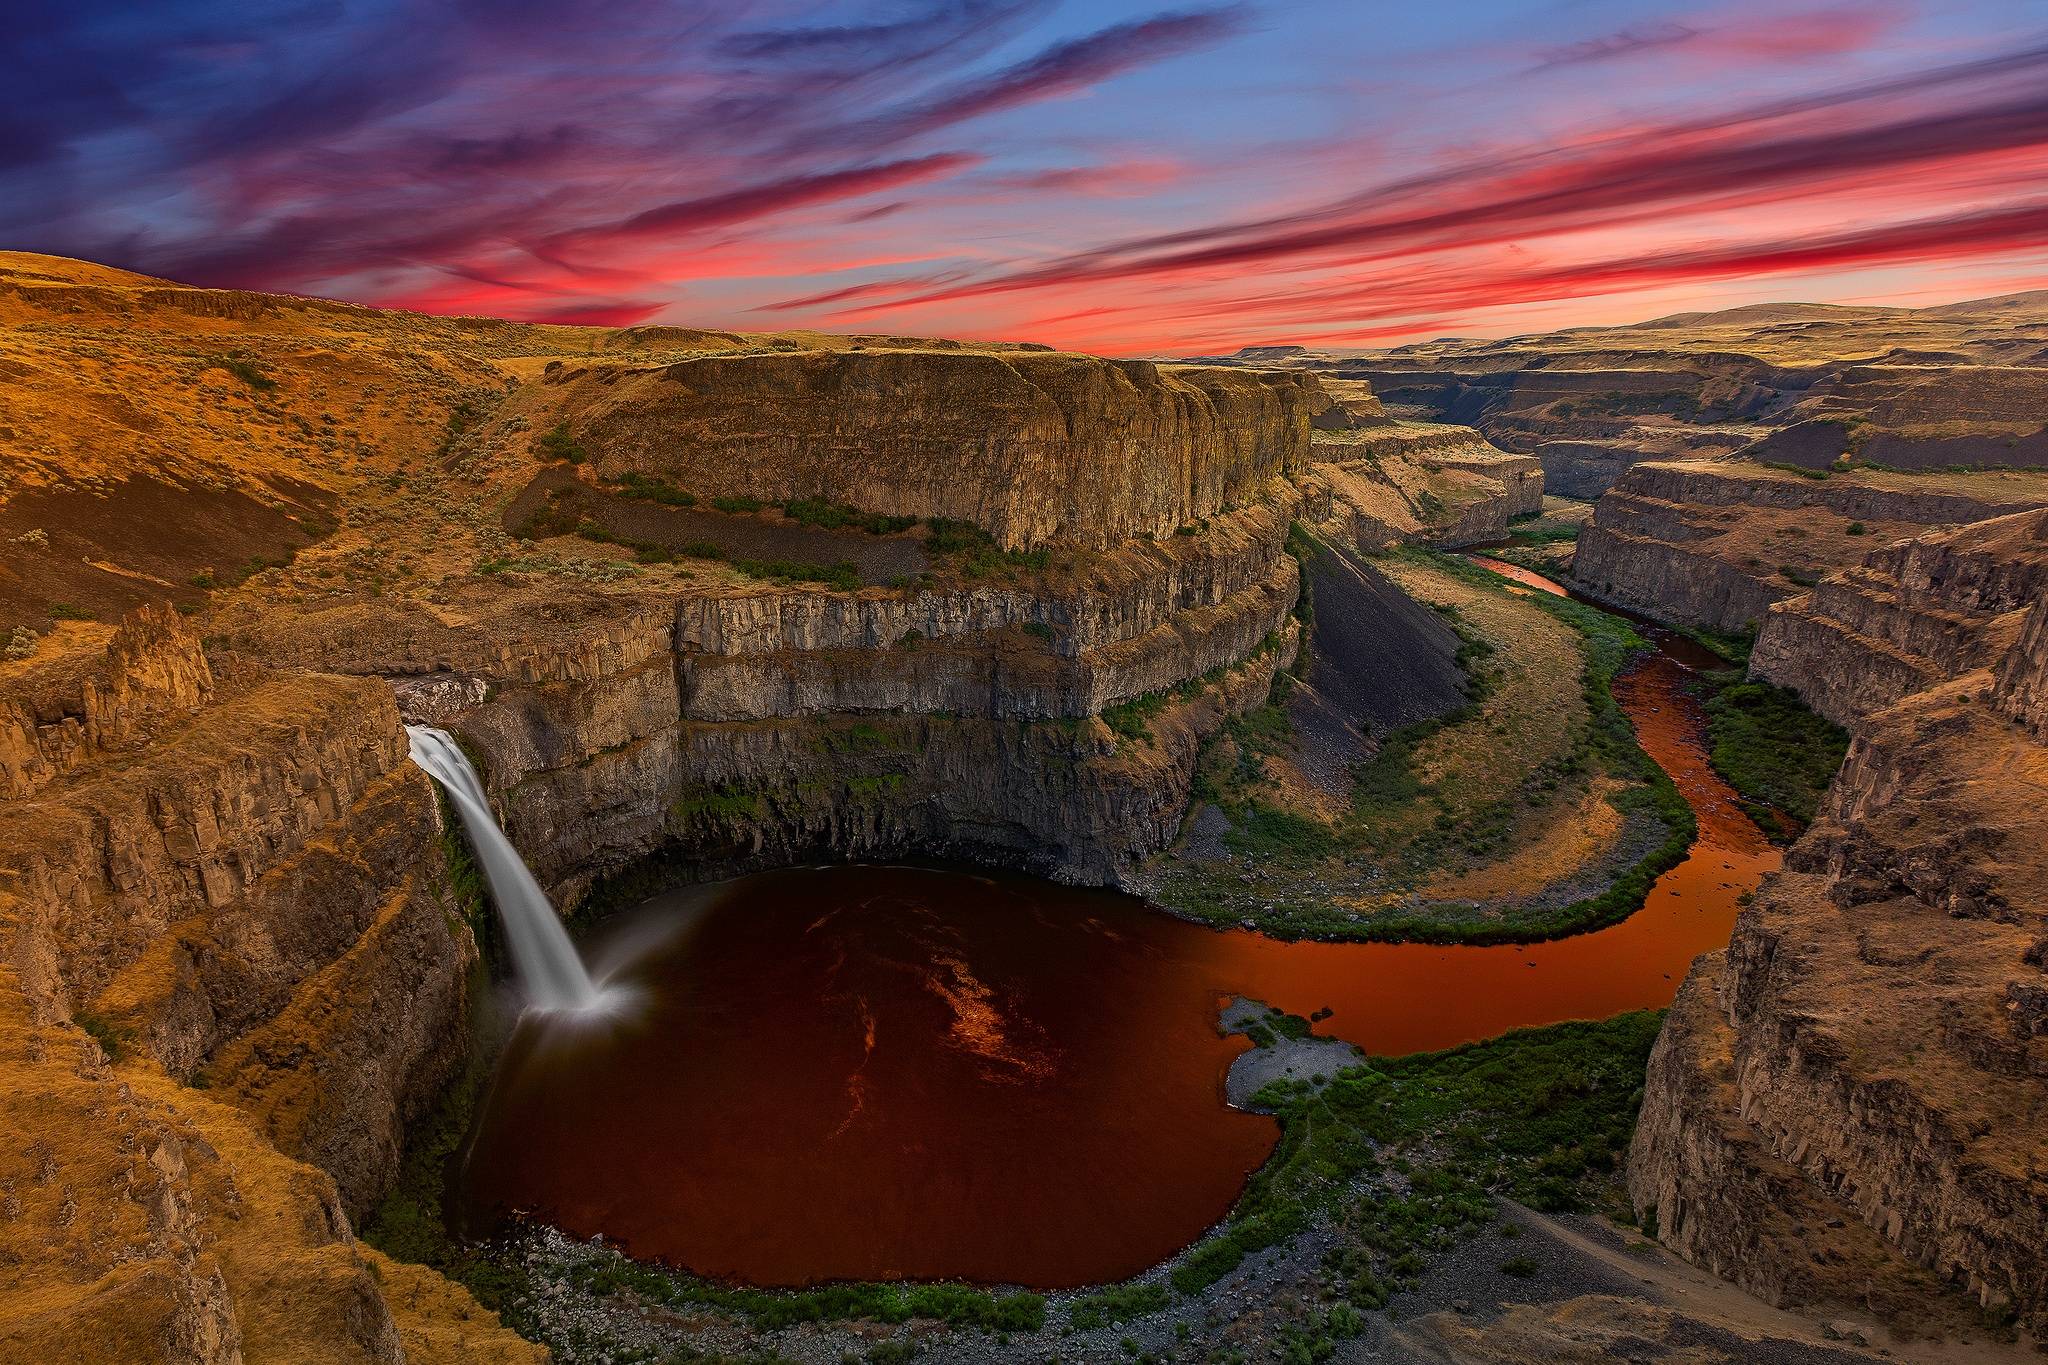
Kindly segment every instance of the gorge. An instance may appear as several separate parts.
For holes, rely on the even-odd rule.
[[[11,462],[1,497],[0,1105],[19,1141],[0,1167],[0,1358],[45,1361],[1181,1358],[1567,1358],[1631,1341],[1712,1359],[1990,1358],[2043,1328],[2041,810],[2048,500],[2032,467],[1779,469],[1746,448],[1632,462],[1589,512],[1545,493],[1577,455],[1423,417],[1387,356],[1188,365],[892,336],[517,324],[181,286],[75,261],[6,253],[0,287]],[[1910,401],[1861,373],[1826,382],[1830,403]],[[625,989],[634,1009],[564,1016]]]

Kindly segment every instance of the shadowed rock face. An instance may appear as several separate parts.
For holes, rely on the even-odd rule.
[[[561,370],[549,378],[560,416],[592,451],[601,474],[653,473],[700,492],[778,501],[819,495],[876,512],[972,520],[1010,549],[1054,543],[1100,549],[1140,534],[1162,535],[1246,499],[1266,480],[1304,467],[1311,416],[1329,406],[1312,375],[1160,365],[1057,353],[934,351],[809,351],[709,357],[651,369]]]

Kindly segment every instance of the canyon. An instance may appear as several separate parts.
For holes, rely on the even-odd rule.
[[[2029,426],[2047,333],[2027,296],[1970,308],[1775,314],[1349,357],[1294,351],[1189,365],[900,336],[591,328],[393,313],[305,298],[195,289],[56,257],[0,252],[0,973],[0,1111],[19,1138],[0,1160],[0,1355],[27,1360],[463,1362],[548,1358],[457,1281],[368,1240],[488,1038],[502,944],[453,817],[407,752],[406,723],[452,731],[541,887],[578,927],[672,887],[818,863],[940,859],[1142,894],[1187,916],[1293,936],[1525,942],[1616,922],[1693,846],[1693,821],[1619,719],[1642,644],[1611,616],[1499,582],[1444,551],[1510,541],[1566,494],[1597,501],[1563,571],[1582,594],[1720,640],[1754,630],[1748,670],[1851,730],[1850,754],[1816,818],[1736,920],[1732,941],[1616,1011],[1678,995],[1655,1041],[1617,1209],[1681,1258],[1773,1304],[1981,1336],[1969,1304],[2035,1335],[2048,1328],[2040,1111],[2048,1070],[2040,816],[2048,759],[2048,485]],[[1592,1305],[1563,1293],[1473,1331],[1568,1337]],[[1639,714],[1682,718],[1677,691],[1637,697]],[[1391,1053],[1487,1036],[1458,1033],[1384,1042]],[[1435,815],[1476,835],[1446,850]]]

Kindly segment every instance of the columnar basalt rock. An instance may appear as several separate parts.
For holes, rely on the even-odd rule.
[[[821,496],[880,513],[972,520],[1010,549],[1053,543],[1103,549],[1139,534],[1164,535],[1252,496],[1267,481],[1305,466],[1311,417],[1329,404],[1311,375],[1105,360],[1062,352],[896,351],[791,352],[707,357],[650,369],[599,367],[557,371],[514,411],[536,422],[563,421],[592,452],[599,473],[660,475],[701,494],[744,496],[775,501]]]

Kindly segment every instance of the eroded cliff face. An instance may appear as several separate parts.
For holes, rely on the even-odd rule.
[[[175,612],[144,607],[114,629],[78,627],[34,661],[5,667],[8,708],[0,754],[12,797],[0,812],[0,1034],[10,1145],[0,1177],[9,1205],[0,1346],[23,1359],[221,1361],[244,1359],[400,1361],[407,1333],[445,1340],[416,1359],[461,1359],[467,1349],[527,1352],[460,1294],[441,1294],[429,1310],[395,1309],[379,1276],[387,1263],[356,1246],[348,1227],[394,1171],[406,1123],[422,1110],[458,1058],[470,939],[441,885],[431,792],[404,759],[389,689],[368,680],[216,670]]]
[[[1172,836],[1185,803],[1196,744],[1232,710],[1261,701],[1273,671],[1293,657],[1299,568],[1283,547],[1296,495],[1278,487],[1254,506],[1210,521],[1207,531],[1091,556],[1083,567],[1034,579],[853,593],[747,583],[677,595],[614,590],[534,595],[518,584],[485,586],[444,607],[358,606],[292,621],[267,620],[229,637],[238,649],[283,663],[318,658],[329,668],[396,679],[409,712],[456,728],[478,751],[512,837],[560,899],[573,900],[599,878],[661,851],[679,876],[705,876],[807,856],[878,857],[910,853],[995,859],[1065,878],[1104,882]],[[1098,713],[1141,697],[1159,697],[1147,740],[1115,736]]]
[[[1306,463],[1311,418],[1330,406],[1313,377],[1291,373],[1178,366],[1029,351],[799,351],[701,358],[654,368],[557,368],[530,395],[535,424],[566,421],[605,475],[656,474],[697,492],[780,501],[819,496],[882,513],[973,521],[1010,549],[1052,543],[1103,549],[1140,534],[1163,535],[1247,499],[1274,476],[1296,472]]]
[[[1453,547],[1504,539],[1512,518],[1540,513],[1546,484],[1544,471],[1535,459],[1498,450],[1471,428],[1407,421],[1383,421],[1352,430],[1319,432],[1312,446],[1311,486],[1331,504],[1326,530],[1344,542],[1370,549],[1412,539]]]
[[[1655,1051],[1628,1180],[1638,1210],[1654,1210],[1662,1239],[1691,1259],[1774,1301],[1860,1304],[1927,1330],[1934,1285],[1954,1285],[2040,1331],[2048,1315],[2048,976],[2043,976],[2048,924],[2039,893],[2048,878],[2048,753],[2040,721],[2044,600],[2039,588],[2039,512],[1892,547],[1833,585],[1820,608],[1777,609],[1757,667],[1809,685],[1816,702],[1856,727],[1853,744],[1823,813],[1741,917],[1728,950],[1696,961]]]
[[[1799,692],[1810,707],[1847,726],[1910,695],[1968,671],[1998,664],[2019,637],[2027,611],[2048,585],[2048,512],[2027,512],[1981,522],[1954,533],[1932,533],[1872,551],[1861,564],[1823,579],[1809,595],[1774,605],[1765,618],[1751,658],[1751,673]],[[2014,674],[2024,666],[2025,653],[2012,654]]]
[[[1991,473],[1950,475],[1840,474],[1817,480],[1736,460],[1639,463],[1597,502],[1593,519],[1579,537],[1572,570],[1574,585],[1594,596],[1679,624],[1728,633],[1763,626],[1773,603],[1804,595],[1825,575],[1863,560],[1873,544],[1882,545],[1940,526],[1956,526],[2048,504],[2048,480],[2036,473]]]

